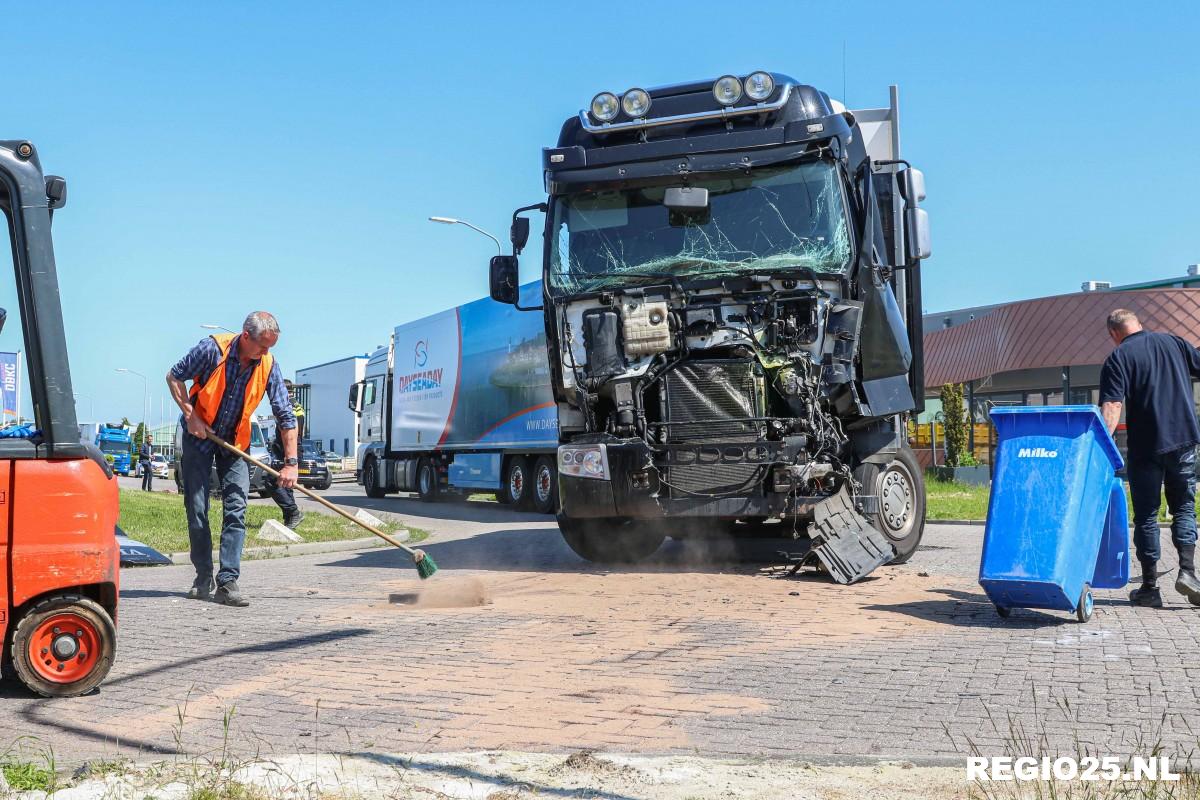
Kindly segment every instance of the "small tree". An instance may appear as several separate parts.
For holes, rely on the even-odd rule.
[[[134,453],[140,452],[141,445],[145,434],[145,428],[144,423],[139,422],[132,437]]]
[[[967,441],[966,414],[963,398],[964,393],[962,384],[946,384],[941,389],[940,396],[944,421],[944,432],[946,447],[946,456],[945,467],[961,467],[967,459],[966,449]]]

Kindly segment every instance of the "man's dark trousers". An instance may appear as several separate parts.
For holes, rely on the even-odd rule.
[[[143,471],[142,482],[141,488],[146,491],[152,491],[153,470],[152,461],[148,459],[142,459],[141,463]]]
[[[1157,516],[1160,505],[1161,495],[1165,491],[1167,505],[1172,517],[1172,539],[1177,550],[1187,549],[1189,555],[1197,540],[1195,509],[1195,477],[1196,447],[1189,446],[1166,454],[1146,456],[1131,456],[1127,469],[1134,513],[1134,542],[1137,556],[1143,567],[1155,564],[1160,558],[1160,540]],[[1190,563],[1180,567],[1193,568]]]
[[[295,499],[293,489],[281,488],[274,479],[269,477],[264,480],[270,482],[272,487],[271,493],[271,497],[283,512],[285,520],[289,520],[298,513],[298,507]]]
[[[217,585],[221,585],[238,579],[240,574],[240,562],[245,535],[245,516],[249,491],[249,469],[241,458],[222,451],[203,453],[197,452],[194,438],[183,435],[182,462],[185,508],[190,540],[191,559],[199,578],[211,577],[213,569],[212,556],[212,540],[208,516],[211,474],[215,458],[217,476],[221,489],[223,508],[223,524],[219,547],[220,568],[216,576]]]

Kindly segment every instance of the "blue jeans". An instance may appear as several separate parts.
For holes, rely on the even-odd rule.
[[[1195,500],[1196,477],[1195,473],[1196,451],[1193,446],[1160,455],[1130,459],[1127,470],[1134,515],[1134,543],[1139,561],[1144,564],[1155,564],[1160,556],[1159,530],[1157,516],[1160,504],[1160,493],[1165,493],[1168,508],[1172,516],[1172,539],[1177,550],[1184,546],[1194,546],[1197,540]]]
[[[190,555],[198,578],[212,576],[212,539],[208,516],[212,469],[215,461],[217,476],[221,490],[223,509],[223,519],[219,550],[220,568],[216,576],[218,586],[238,579],[240,573],[240,561],[246,532],[245,519],[249,489],[249,468],[244,460],[220,450],[205,454],[197,452],[191,438],[185,434],[182,447],[182,462],[185,508],[190,540]]]

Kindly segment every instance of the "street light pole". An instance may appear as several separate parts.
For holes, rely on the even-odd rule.
[[[236,335],[236,332],[222,326],[215,324],[208,323],[210,324],[201,324],[200,327],[204,329],[211,330],[219,330],[234,334]]]
[[[436,216],[432,216],[428,219],[433,222],[450,225],[455,224],[461,224],[485,236],[493,241],[497,245],[498,255],[502,254],[502,247],[499,239],[486,231],[464,220],[455,218]]]
[[[148,383],[147,377],[136,371],[125,368],[117,368],[115,371],[119,373],[125,373],[137,376],[143,380],[144,388],[143,421],[142,419],[143,433],[143,444],[148,431],[148,416],[149,412]]]

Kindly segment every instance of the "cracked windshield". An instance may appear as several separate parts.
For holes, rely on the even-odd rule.
[[[685,212],[669,210],[663,203],[668,184],[560,197],[555,204],[550,276],[553,289],[566,292],[590,291],[669,277],[690,277],[803,267],[822,272],[842,272],[850,259],[849,233],[838,171],[828,162],[809,162],[691,181],[690,186],[709,189],[709,208]]]

